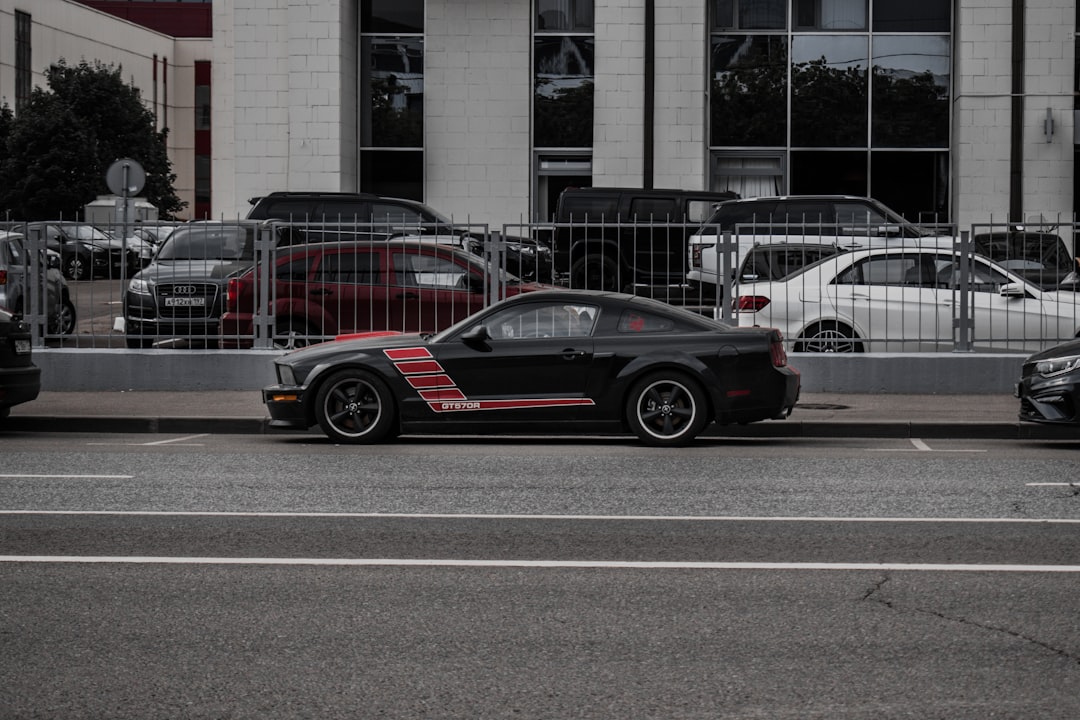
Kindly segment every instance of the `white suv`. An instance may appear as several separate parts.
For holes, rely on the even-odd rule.
[[[829,244],[848,250],[901,245],[938,246],[951,247],[954,240],[951,232],[940,233],[912,223],[874,199],[854,196],[795,196],[763,197],[727,201],[720,204],[711,216],[688,241],[688,281],[692,285],[716,285],[722,258],[718,257],[716,247],[724,232],[730,231],[737,248],[732,254],[730,268],[734,271],[748,251],[756,245],[778,243]]]

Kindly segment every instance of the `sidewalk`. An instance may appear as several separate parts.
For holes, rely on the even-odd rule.
[[[1009,395],[915,395],[823,393],[804,393],[790,418],[738,426],[709,426],[706,436],[763,437],[858,437],[1080,439],[1080,429],[1018,422],[1019,401]],[[280,432],[268,426],[268,416],[258,391],[166,392],[162,391],[42,392],[35,401],[13,407],[9,419],[0,420],[1,431],[74,432],[136,432],[169,433],[209,432],[243,434]]]

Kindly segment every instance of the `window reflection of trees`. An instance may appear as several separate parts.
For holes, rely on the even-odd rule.
[[[534,110],[535,114],[534,145],[538,147],[591,147],[593,122],[593,38],[563,36],[559,37],[537,37],[535,49]]]
[[[365,39],[364,46],[367,63],[370,117],[370,126],[362,145],[376,147],[421,147],[423,143],[423,55],[422,40],[418,38]]]
[[[712,47],[711,144],[738,146],[778,146],[786,143],[787,98],[786,94],[787,72],[787,43],[784,37],[767,35],[757,36],[714,36]]]
[[[949,91],[950,78],[948,40],[947,36],[912,37],[908,36],[875,36],[874,41],[872,142],[876,147],[946,147],[948,143]]]

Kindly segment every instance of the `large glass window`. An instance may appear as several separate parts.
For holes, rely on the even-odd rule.
[[[423,200],[424,90],[424,53],[423,49],[424,5],[422,0],[361,0],[360,74],[360,190],[419,200]]]
[[[550,36],[538,35],[535,39],[534,145],[538,147],[592,147],[594,79],[594,39],[590,36]]]
[[[948,36],[875,35],[873,39],[872,144],[876,147],[947,147],[949,132],[950,53]]]
[[[594,29],[594,5],[593,0],[536,0],[537,16],[536,32],[583,32],[592,33]]]
[[[711,40],[712,83],[710,100],[712,145],[743,146],[780,146],[786,143],[787,101],[787,37],[782,35],[714,35]]]
[[[816,147],[838,147],[865,146],[867,142],[867,95],[868,41],[865,35],[809,35],[794,37],[792,41],[792,125],[791,142],[793,146]]]
[[[25,12],[15,10],[15,109],[18,113],[29,101],[32,89],[31,50],[31,15]]]
[[[946,0],[709,0],[710,20],[709,111],[710,187],[752,197],[791,193],[870,195],[910,217],[948,222],[951,72],[951,37],[953,2]]]

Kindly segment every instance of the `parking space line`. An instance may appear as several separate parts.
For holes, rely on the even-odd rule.
[[[911,438],[909,439],[914,448],[869,448],[868,451],[873,452],[935,452],[958,453],[983,453],[988,452],[984,449],[936,449],[932,448],[925,442],[918,438]]]
[[[847,571],[991,572],[998,573],[1080,573],[1080,565],[961,564],[909,563],[854,563],[786,562],[628,561],[510,560],[360,558],[265,558],[152,556],[148,557],[108,556],[32,556],[0,555],[0,563],[148,564],[193,565],[343,566],[348,567],[468,567],[491,568],[569,569],[584,568],[607,569],[792,570]]]
[[[86,474],[0,474],[0,478],[19,479],[131,479],[135,476],[127,475],[108,475]]]
[[[151,446],[174,445],[182,445],[188,447],[202,447],[204,443],[192,443],[187,441],[208,437],[208,433],[207,433],[156,441],[138,443],[94,442],[88,442],[87,445],[100,446]]]

